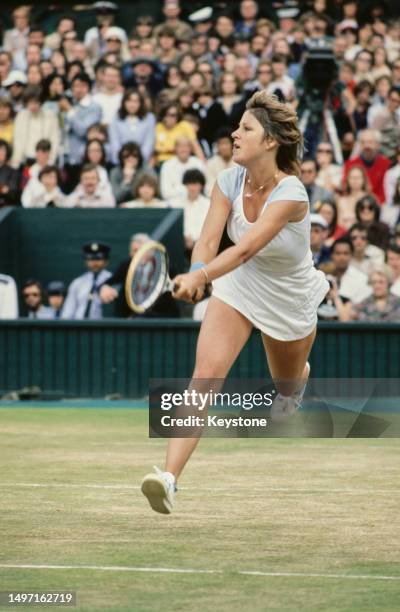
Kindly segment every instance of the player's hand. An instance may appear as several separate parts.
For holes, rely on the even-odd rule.
[[[175,299],[183,300],[191,304],[195,304],[203,298],[205,289],[205,284],[201,274],[199,275],[199,270],[193,272],[176,276],[173,280],[174,288],[172,295]]]
[[[102,302],[103,303],[108,304],[115,300],[118,296],[118,291],[114,288],[108,285],[103,285],[100,289],[99,295]]]

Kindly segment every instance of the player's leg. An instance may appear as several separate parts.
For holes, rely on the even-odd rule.
[[[262,339],[266,352],[269,369],[279,394],[273,404],[271,411],[271,417],[275,420],[282,420],[293,414],[299,408],[308,378],[310,370],[308,359],[316,334],[316,328],[307,336],[299,340],[291,341],[280,341],[262,333]]]
[[[205,392],[210,389],[209,379],[224,380],[249,337],[253,326],[242,314],[217,298],[211,298],[201,328],[197,344],[195,368],[192,377],[192,383],[191,387],[201,391],[201,386],[205,384]],[[199,438],[170,438],[168,445],[166,463],[166,471],[171,472],[177,479],[193,451],[198,443]],[[213,391],[218,390],[213,386]]]
[[[197,345],[196,362],[191,382],[189,389],[209,391],[211,385],[213,392],[222,383],[251,333],[252,325],[243,315],[217,298],[211,298],[201,328]],[[199,437],[191,438],[169,438],[164,473],[156,467],[156,474],[147,474],[142,483],[142,491],[155,511],[166,514],[170,513],[173,505],[176,482],[184,467],[199,441]],[[202,412],[206,415],[207,406]],[[210,382],[217,379],[216,383]]]

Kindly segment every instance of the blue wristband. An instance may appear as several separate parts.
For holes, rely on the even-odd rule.
[[[193,272],[197,270],[205,267],[206,265],[205,263],[201,262],[196,262],[191,265],[189,272]]]

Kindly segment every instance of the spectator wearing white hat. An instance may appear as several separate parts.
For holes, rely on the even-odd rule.
[[[17,113],[23,108],[23,96],[27,83],[27,78],[24,72],[17,70],[11,70],[6,79],[2,82],[2,86],[7,92],[9,98],[12,104],[14,112]]]
[[[324,244],[327,234],[328,224],[323,216],[319,214],[314,213],[310,215],[311,228],[310,237],[310,245],[314,264],[317,269],[322,264],[327,263],[330,259],[330,255],[331,251],[329,247]]]
[[[85,45],[87,48],[91,58],[95,63],[106,52],[106,45],[104,36],[109,27],[117,27],[119,33],[123,39],[124,44],[127,42],[127,35],[123,29],[115,26],[115,17],[119,7],[114,2],[102,1],[94,3],[93,7],[96,12],[96,19],[97,25],[87,30],[84,40]]]

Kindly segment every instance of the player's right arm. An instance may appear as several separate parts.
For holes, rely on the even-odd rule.
[[[202,228],[200,236],[193,249],[191,262],[194,263],[198,262],[209,263],[217,254],[224,228],[232,207],[230,200],[224,195],[216,181],[211,194],[211,198],[210,207]]]

